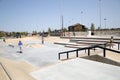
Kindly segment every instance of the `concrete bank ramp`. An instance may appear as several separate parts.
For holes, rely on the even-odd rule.
[[[76,58],[78,59],[74,59],[65,61],[60,61],[62,62],[55,65],[51,66],[47,68],[40,69],[39,71],[32,72],[31,75],[35,78],[37,79],[35,80],[119,80],[120,78],[120,67],[112,65],[107,64],[94,61],[84,59],[80,58]]]
[[[32,65],[29,64],[23,61],[24,62],[20,62],[11,60],[5,58],[1,58],[0,56],[0,63],[3,65],[4,69],[3,69],[1,65],[0,67],[0,80],[35,80],[30,74],[30,72],[37,70],[37,68],[32,66]]]

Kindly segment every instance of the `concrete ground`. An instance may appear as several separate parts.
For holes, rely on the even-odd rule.
[[[6,40],[7,42],[8,43],[4,43],[0,41],[0,61],[4,66],[7,71],[12,78],[14,80],[52,80],[50,79],[54,80],[56,77],[58,80],[60,79],[64,80],[68,79],[72,80],[79,79],[77,80],[81,79],[88,80],[86,77],[91,77],[89,80],[99,80],[98,78],[103,79],[103,77],[107,76],[109,80],[118,80],[119,77],[118,77],[117,73],[119,73],[119,67],[114,67],[116,66],[101,63],[90,61],[82,59],[76,59],[65,61],[59,61],[58,58],[58,52],[67,51],[75,49],[76,48],[69,48],[59,45],[52,44],[55,42],[69,42],[69,40],[67,39],[61,39],[57,37],[49,37],[45,38],[45,43],[43,46],[41,43],[41,38],[37,37],[27,37],[29,38],[15,39],[10,39]],[[120,54],[116,54],[108,51],[106,57],[115,61],[120,62]],[[22,40],[24,44],[23,47],[23,53],[21,54],[17,52],[19,49],[17,45],[18,40]],[[2,68],[0,65],[0,75],[2,75],[2,77],[0,77],[0,80],[9,80]],[[98,72],[94,72],[96,73],[89,74],[90,76],[86,75],[93,69],[93,71],[100,69],[101,70],[101,74],[102,74],[106,75],[105,76],[101,75],[100,77],[96,77],[97,75],[95,74],[100,73]],[[101,55],[102,56],[103,54],[100,49],[96,51],[92,51],[92,55],[97,54]],[[87,52],[86,54],[83,50],[82,52],[79,52],[80,56],[87,56]],[[88,66],[95,67],[89,70]],[[85,79],[82,77],[80,78],[79,75],[81,75],[85,76],[85,78]],[[72,71],[72,66],[76,68],[75,70],[73,69]],[[99,65],[102,67],[101,69],[98,67]],[[106,68],[107,71],[108,72],[104,73]],[[76,72],[77,73],[79,73],[78,77],[77,75]],[[91,76],[95,75],[95,78]],[[72,77],[70,76],[75,76],[76,74],[76,77]],[[75,63],[77,65],[74,65],[74,61]],[[58,74],[60,75],[60,78],[58,76]],[[93,66],[93,65],[97,65],[98,66]],[[32,76],[29,74],[32,73]],[[73,54],[71,57],[73,58]],[[62,66],[61,68],[58,66]],[[13,45],[15,47],[12,47]],[[87,72],[86,70],[86,69],[88,70]],[[73,71],[72,72],[72,73],[69,72]],[[61,73],[57,73],[60,72],[62,72]],[[67,56],[62,56],[65,57]],[[11,44],[12,46],[10,46]],[[84,68],[85,66],[86,68]],[[54,69],[55,67],[55,71]],[[77,71],[78,68],[78,72]],[[82,73],[81,71],[82,69]],[[85,70],[86,72],[84,72]],[[116,47],[115,48],[116,50]],[[84,63],[86,64],[83,64]],[[82,65],[79,65],[80,64]],[[80,67],[81,66],[83,67]],[[113,69],[115,70],[112,70]],[[42,74],[43,73],[45,74]],[[111,76],[112,75],[114,76]],[[112,77],[109,77],[110,76]]]

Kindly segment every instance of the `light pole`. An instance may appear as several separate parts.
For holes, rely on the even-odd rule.
[[[61,21],[62,26],[62,30],[63,32],[64,24],[63,15],[61,16],[62,18],[62,23]]]
[[[82,17],[83,11],[81,11],[81,25],[82,23]]]
[[[100,30],[101,28],[101,0],[99,0],[99,11],[100,23]]]
[[[62,2],[60,0],[60,6],[59,4],[60,8],[60,20],[61,24],[60,22],[61,30],[61,34],[63,32],[64,24],[64,20],[62,10]]]
[[[105,29],[107,29],[106,26],[106,20],[108,19],[104,18],[105,24]]]

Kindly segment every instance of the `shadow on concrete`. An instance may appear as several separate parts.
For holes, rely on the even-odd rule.
[[[117,66],[120,66],[120,63],[107,58],[97,55],[94,55],[90,56],[80,57],[82,58],[95,61],[105,63]]]

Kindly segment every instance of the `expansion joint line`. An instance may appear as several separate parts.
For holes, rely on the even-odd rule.
[[[9,80],[13,80],[12,79],[9,74],[5,68],[5,66],[3,66],[3,65],[0,61],[0,64],[2,68],[6,74],[8,76]]]

